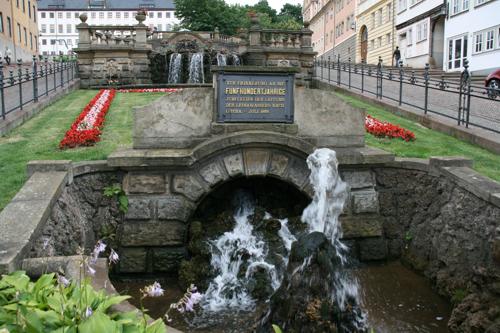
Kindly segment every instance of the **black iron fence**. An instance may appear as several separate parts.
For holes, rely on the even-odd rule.
[[[43,61],[38,61],[34,55],[31,65],[25,65],[19,60],[15,65],[4,67],[4,63],[0,60],[0,120],[5,120],[8,114],[17,110],[22,110],[28,103],[37,102],[40,97],[47,96],[51,92],[62,88],[75,78],[77,74],[77,65],[76,61],[58,62],[48,62],[47,58]]]
[[[326,83],[333,85],[342,86],[352,90],[356,90],[363,94],[372,95],[379,99],[384,99],[392,104],[400,106],[404,105],[419,112],[434,114],[455,120],[459,126],[473,126],[498,133],[500,133],[500,90],[487,87],[472,82],[467,60],[464,61],[464,69],[456,80],[447,78],[442,73],[439,77],[433,76],[428,64],[423,71],[418,72],[405,70],[402,66],[388,69],[384,69],[381,58],[377,65],[368,65],[364,63],[352,63],[350,57],[347,62],[342,62],[339,57],[333,60],[329,57],[315,59],[314,77]]]

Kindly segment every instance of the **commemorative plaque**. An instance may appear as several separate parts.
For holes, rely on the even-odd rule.
[[[217,81],[217,105],[218,111],[217,118],[217,122],[266,122],[293,123],[293,111],[294,103],[293,99],[294,79],[294,73],[247,73],[223,72],[218,72]]]

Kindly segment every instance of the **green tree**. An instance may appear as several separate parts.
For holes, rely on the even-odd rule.
[[[302,23],[303,19],[302,12],[302,6],[299,4],[294,5],[288,3],[284,5],[283,6],[279,14],[280,17],[286,17],[288,21],[289,17],[290,18],[300,23]]]

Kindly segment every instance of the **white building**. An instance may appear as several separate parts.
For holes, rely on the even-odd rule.
[[[40,54],[47,55],[70,54],[73,48],[77,47],[78,41],[78,32],[75,26],[81,23],[79,17],[82,13],[86,13],[88,17],[87,24],[92,25],[134,25],[138,23],[135,16],[138,9],[145,9],[149,15],[144,23],[152,29],[156,28],[159,31],[170,31],[179,21],[174,15],[175,5],[173,0],[38,0],[38,20],[40,35]]]
[[[478,75],[487,74],[500,66],[500,0],[449,0],[448,5],[448,16],[445,25],[445,59],[443,65],[443,69],[447,71],[462,71],[465,58],[469,60],[469,69]]]
[[[441,68],[443,63],[444,31],[446,8],[445,3],[441,0],[396,0],[396,23],[397,36],[396,45],[400,49],[403,65],[421,69],[428,62],[432,68]]]

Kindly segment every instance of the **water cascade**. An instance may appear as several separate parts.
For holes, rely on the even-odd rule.
[[[204,83],[204,71],[203,62],[204,56],[202,52],[192,54],[190,63],[189,68],[189,76],[188,83]]]
[[[234,309],[246,311],[252,310],[255,305],[255,301],[250,294],[247,285],[257,271],[266,271],[273,290],[275,290],[280,286],[283,275],[283,270],[286,265],[288,256],[286,254],[282,264],[278,267],[267,259],[269,249],[263,238],[256,234],[249,218],[254,214],[255,205],[251,196],[245,192],[238,192],[233,201],[236,211],[234,215],[236,224],[233,230],[210,242],[211,252],[212,252],[211,265],[218,274],[211,282],[204,296],[203,309],[210,311],[218,311],[226,309]],[[289,251],[291,244],[295,238],[287,227],[287,219],[280,219],[281,227],[279,234],[285,247]],[[267,212],[264,219],[272,219],[271,215]],[[245,271],[244,277],[241,273],[242,267]]]
[[[240,66],[241,64],[241,58],[236,54],[232,54],[231,56],[233,63],[234,66]]]
[[[216,57],[217,59],[217,66],[226,66],[227,64],[227,57],[226,55],[221,53],[217,53]]]
[[[174,53],[170,55],[170,60],[168,78],[168,83],[174,83],[172,84],[180,83],[181,78],[182,60],[182,54],[180,53]]]

